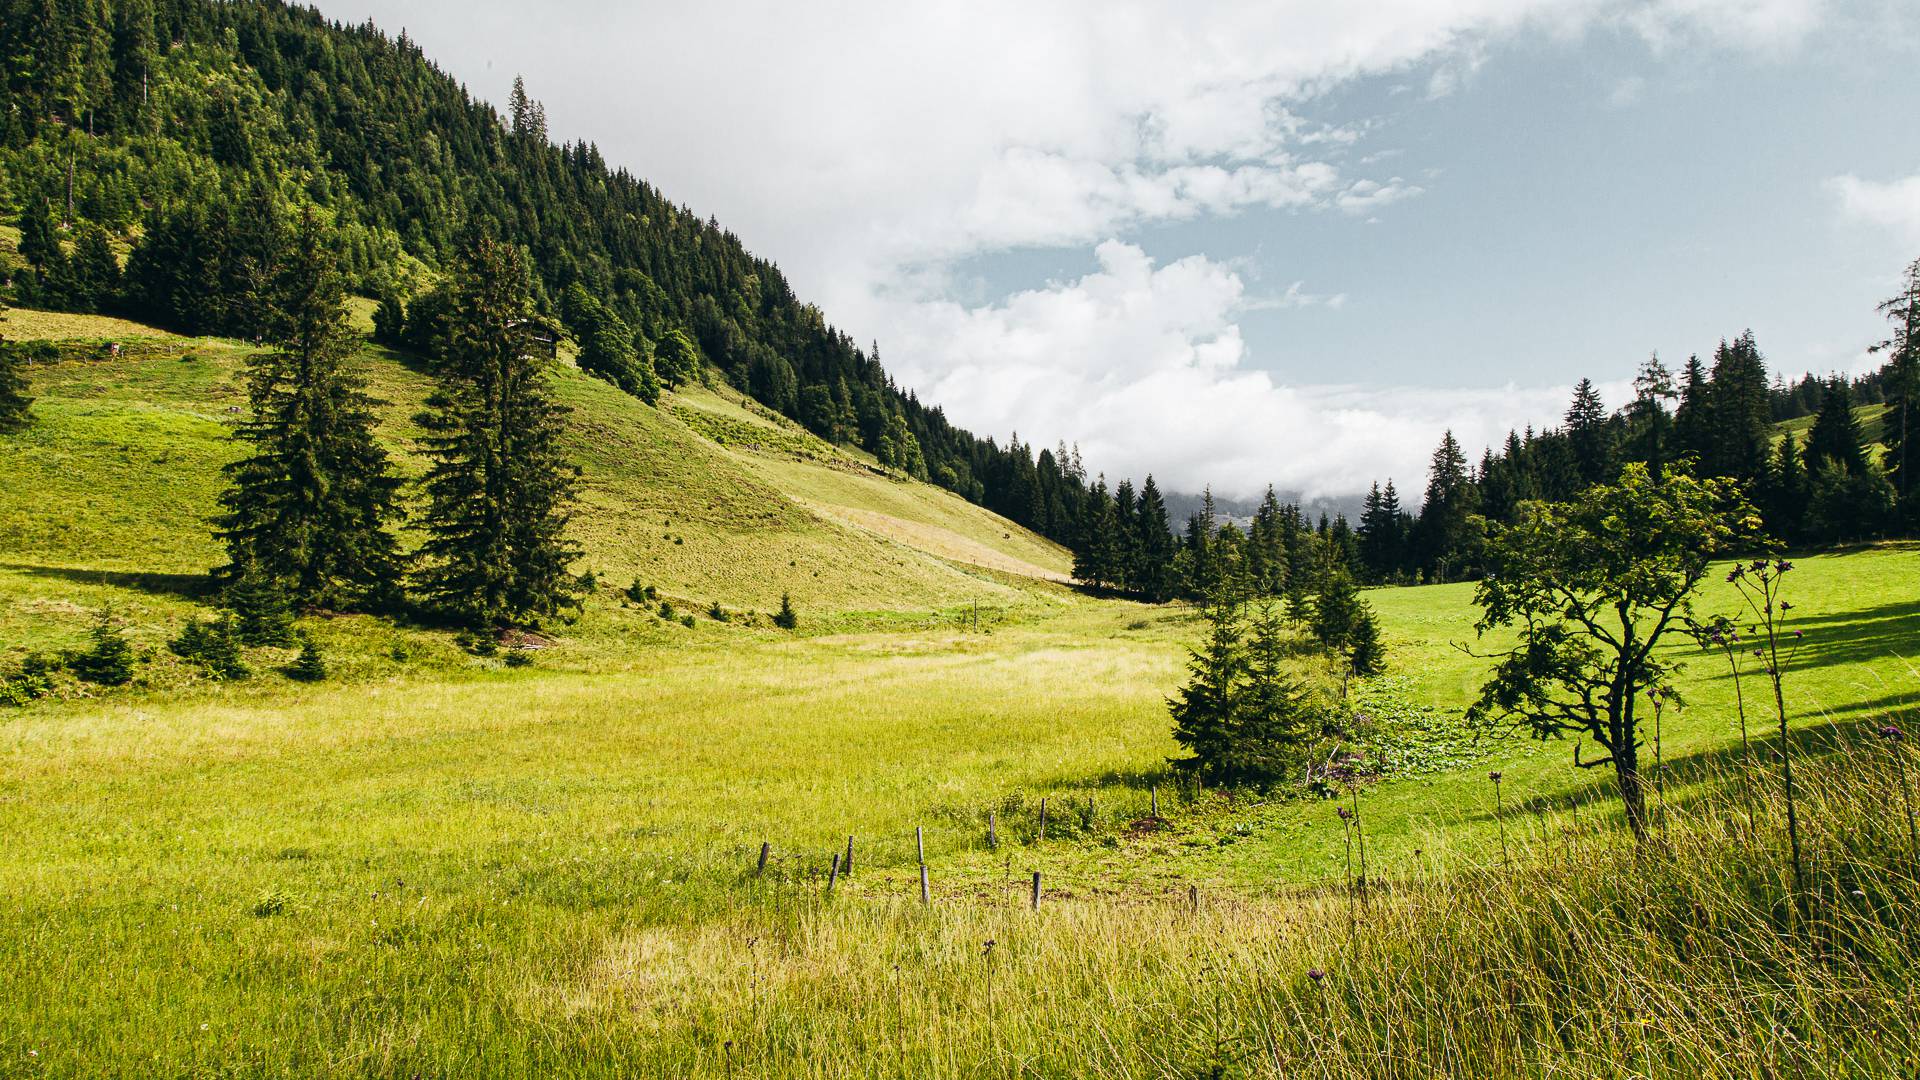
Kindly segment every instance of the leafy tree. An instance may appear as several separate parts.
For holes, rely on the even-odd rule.
[[[1645,794],[1639,759],[1642,719],[1635,708],[1648,689],[1666,685],[1672,664],[1655,652],[1666,633],[1690,619],[1692,596],[1714,556],[1755,531],[1759,519],[1730,480],[1696,478],[1676,468],[1655,476],[1642,463],[1629,464],[1614,484],[1591,487],[1570,504],[1531,503],[1515,526],[1495,526],[1487,546],[1488,573],[1476,588],[1475,601],[1483,611],[1477,631],[1517,627],[1519,644],[1503,653],[1467,716],[1482,725],[1512,725],[1538,738],[1591,737],[1608,755],[1598,761],[1574,760],[1582,768],[1612,763],[1630,825],[1638,839],[1646,836]]]
[[[474,629],[534,624],[578,607],[579,583],[567,567],[578,555],[564,535],[577,481],[577,469],[567,462],[558,444],[565,409],[548,399],[544,371],[529,340],[537,327],[530,314],[526,269],[517,248],[483,237],[472,244],[454,277],[447,336],[439,364],[439,385],[420,417],[431,462],[425,483],[428,500],[419,587],[429,606]]]
[[[661,378],[669,388],[675,389],[698,380],[701,364],[699,350],[682,330],[674,329],[664,335],[655,346],[655,365]],[[839,401],[840,410],[844,412],[848,407],[846,392],[843,384]],[[841,421],[837,426],[845,427],[850,426]]]
[[[249,360],[249,393],[253,414],[237,433],[252,452],[226,469],[231,484],[221,498],[219,532],[232,560],[219,573],[231,582],[251,571],[259,576],[258,588],[285,592],[298,604],[342,608],[389,602],[395,594],[399,560],[395,541],[388,529],[398,483],[374,434],[373,402],[350,362],[355,346],[347,322],[343,287],[316,216],[303,214],[297,236],[271,287],[276,303],[268,330],[277,347]]]
[[[26,357],[19,348],[0,337],[0,433],[17,431],[27,424],[33,399],[28,395],[29,386],[25,371]],[[0,302],[0,320],[5,320],[6,306]]]

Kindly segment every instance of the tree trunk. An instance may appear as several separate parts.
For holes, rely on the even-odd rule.
[[[1630,734],[1620,741],[1612,754],[1621,795],[1627,818],[1637,843],[1644,844],[1647,839],[1645,792],[1637,758],[1637,749]]]

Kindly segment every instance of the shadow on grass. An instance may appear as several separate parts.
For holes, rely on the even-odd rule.
[[[198,600],[212,596],[216,591],[211,575],[132,572],[16,564],[0,564],[0,568],[29,576],[62,580],[78,584],[110,586],[158,595]]]
[[[1792,662],[1786,667],[1790,679],[1792,672],[1890,659],[1910,659],[1920,655],[1920,601],[1904,601],[1851,611],[1790,617],[1783,626],[1788,635],[1799,630],[1803,635],[1796,643],[1783,641],[1783,652],[1792,651]],[[1718,681],[1732,677],[1717,649],[1701,651],[1701,655],[1718,662],[1718,668],[1708,677]],[[1740,624],[1749,649],[1760,645],[1744,621]],[[1748,666],[1755,659],[1747,655]]]

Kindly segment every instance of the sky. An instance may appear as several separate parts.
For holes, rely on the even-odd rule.
[[[1590,376],[1617,407],[1637,366],[1655,351],[1672,367],[1751,327],[1776,371],[1863,372],[1882,327],[1873,309],[1920,250],[1920,6],[1905,0],[1196,0],[1032,0],[613,3],[606,0],[321,0],[329,17],[405,31],[477,96],[502,104],[517,73],[543,104],[555,139],[582,139],[701,215],[714,215],[856,340],[875,342],[894,377],[976,434],[1079,447],[1088,470],[1245,498],[1272,484],[1289,493],[1342,497],[1387,477],[1418,491],[1432,447],[1450,427],[1473,454],[1517,426],[1556,424],[1576,379]]]

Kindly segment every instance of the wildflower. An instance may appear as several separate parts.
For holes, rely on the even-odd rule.
[[[1352,814],[1349,808],[1343,806],[1338,808],[1338,816],[1344,821],[1349,820]]]
[[[1904,733],[1898,726],[1891,724],[1882,725],[1878,730],[1878,734],[1882,737],[1891,741],[1901,741],[1904,737]]]
[[[1789,601],[1782,600],[1779,605],[1782,612],[1792,610],[1793,605]]]
[[[1502,773],[1499,771],[1491,771],[1488,775],[1489,780],[1496,784],[1500,783],[1502,779]]]
[[[1800,630],[1794,630],[1793,635],[1796,639],[1804,637],[1804,632]]]
[[[1728,573],[1725,580],[1729,583],[1737,583],[1743,575],[1743,570],[1737,567]]]
[[[1777,573],[1786,573],[1793,568],[1793,563],[1783,560],[1776,564],[1775,568]]]
[[[996,943],[994,939],[989,939],[984,942],[983,953],[983,957],[990,957],[992,953]]]
[[[1321,969],[1317,968],[1312,968],[1307,973],[1308,977],[1316,984],[1320,983],[1325,977],[1326,973]]]

